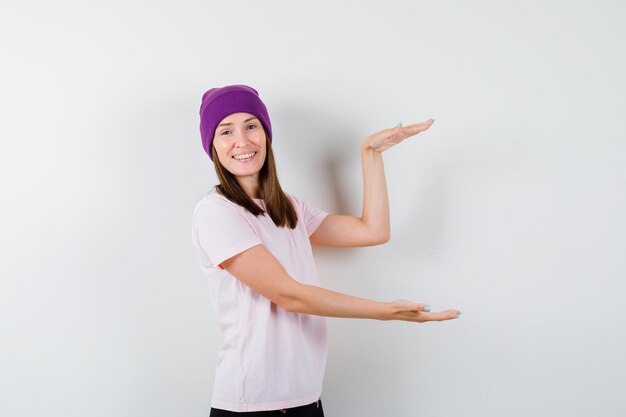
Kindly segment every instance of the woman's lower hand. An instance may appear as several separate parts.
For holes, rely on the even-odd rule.
[[[456,309],[450,309],[438,312],[432,312],[427,304],[416,303],[406,300],[399,299],[388,303],[390,312],[387,316],[387,320],[398,320],[418,322],[441,321],[460,318],[461,312]]]
[[[400,125],[396,127],[384,129],[367,137],[364,141],[362,145],[364,149],[371,149],[378,152],[382,152],[410,137],[428,129],[433,123],[435,119],[430,119],[427,121],[422,123],[403,126]]]

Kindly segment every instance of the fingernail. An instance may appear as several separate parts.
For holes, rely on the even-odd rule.
[[[428,312],[432,311],[430,310],[432,309],[428,306],[425,306],[423,309],[423,311]]]
[[[402,126],[402,121],[401,121],[394,127],[397,128]]]

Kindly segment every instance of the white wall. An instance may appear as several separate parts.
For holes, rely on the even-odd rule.
[[[270,110],[280,177],[285,189],[328,211],[360,214],[362,184],[358,146],[366,135],[387,127],[436,119],[433,128],[384,153],[392,212],[392,241],[374,248],[315,251],[323,287],[386,302],[400,297],[430,303],[436,309],[455,307],[464,311],[460,321],[425,324],[329,318],[329,359],[322,398],[327,416],[618,416],[626,412],[620,396],[626,383],[625,346],[622,299],[625,292],[626,196],[626,50],[625,5],[616,1],[478,1],[472,2],[158,2],[13,2],[0,5],[1,74],[0,179],[2,187],[0,321],[0,415],[64,417],[207,416],[216,357],[221,337],[190,237],[192,206],[217,180],[200,143],[198,110],[202,93],[212,87],[241,82],[255,87]]]

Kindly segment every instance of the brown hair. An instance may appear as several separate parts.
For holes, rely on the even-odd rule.
[[[243,207],[256,216],[262,215],[267,212],[272,219],[276,226],[281,227],[287,226],[292,229],[296,228],[297,220],[297,215],[292,203],[282,190],[278,179],[275,162],[270,141],[269,141],[266,132],[266,158],[262,167],[259,173],[259,190],[260,198],[265,201],[266,211],[261,208],[248,196],[239,183],[234,175],[222,166],[214,146],[212,144],[212,152],[214,156],[214,165],[220,184],[215,187],[225,198]]]

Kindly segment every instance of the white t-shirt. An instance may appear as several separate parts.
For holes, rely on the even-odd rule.
[[[286,311],[267,298],[256,292],[219,266],[221,262],[255,245],[262,244],[276,257],[290,276],[301,283],[319,286],[318,278],[309,237],[321,223],[328,213],[310,206],[287,193],[298,216],[297,228],[277,227],[267,213],[257,217],[213,190],[196,203],[193,217],[192,240],[200,259],[200,264],[209,284],[212,304],[217,314],[224,339],[218,354],[211,407],[238,412],[273,410],[309,404],[320,398],[327,356],[326,317]],[[259,206],[265,209],[264,200],[254,199]]]

